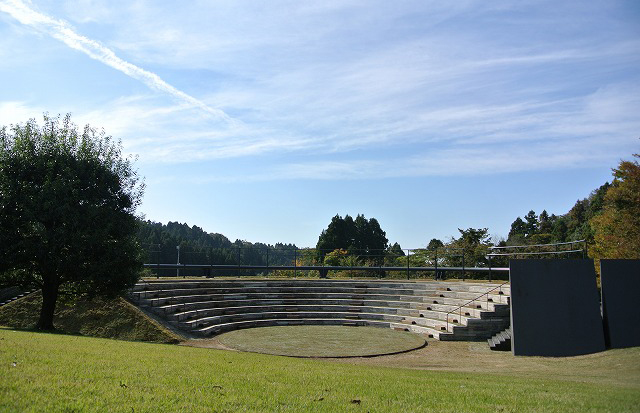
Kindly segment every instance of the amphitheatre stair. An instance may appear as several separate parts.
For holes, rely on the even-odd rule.
[[[475,341],[486,340],[509,325],[509,286],[504,284],[439,281],[315,280],[303,279],[284,280],[226,279],[204,279],[197,280],[153,280],[139,282],[130,293],[133,302],[155,313],[172,326],[202,337],[206,337],[237,329],[266,326],[311,324],[324,325],[370,326],[409,331],[442,340],[464,340]]]
[[[511,345],[512,333],[510,327],[498,333],[492,337],[487,340],[491,350],[500,351],[511,351]]]
[[[0,290],[0,306],[2,306],[23,297],[38,290],[29,290],[25,291],[25,290],[18,287],[8,287]]]

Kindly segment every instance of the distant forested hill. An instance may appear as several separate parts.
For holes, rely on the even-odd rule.
[[[512,224],[505,245],[521,245],[542,244],[582,240],[586,240],[591,244],[594,239],[594,231],[589,223],[591,219],[601,213],[604,207],[604,197],[611,185],[607,182],[591,193],[587,198],[577,201],[573,207],[566,213],[562,215],[549,214],[544,209],[538,216],[535,211],[531,210],[522,218],[518,216]]]
[[[532,210],[522,218],[518,217],[512,224],[508,237],[502,244],[509,245],[525,245],[564,242],[585,239],[589,245],[589,256],[596,258],[640,259],[640,173],[639,154],[633,154],[634,160],[622,160],[617,168],[612,169],[613,179],[611,183],[606,183],[595,190],[586,198],[578,201],[566,214],[557,216],[543,211],[538,215]]]
[[[208,233],[199,227],[176,222],[170,222],[166,224],[149,221],[141,221],[138,235],[140,243],[145,252],[144,263],[176,263],[178,256],[177,246],[180,246],[180,264],[213,264],[236,265],[240,262],[244,264],[259,265],[266,265],[268,260],[269,265],[283,265],[290,264],[294,259],[294,253],[295,245],[278,243],[274,245],[255,243],[239,240],[232,242],[224,235],[216,233]]]

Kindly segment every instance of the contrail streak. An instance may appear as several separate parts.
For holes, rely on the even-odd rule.
[[[149,87],[156,90],[167,93],[214,116],[230,123],[237,123],[223,111],[214,108],[174,87],[163,80],[156,74],[143,69],[118,57],[113,51],[96,41],[76,33],[72,27],[64,21],[55,19],[34,10],[21,0],[0,0],[0,11],[7,13],[24,25],[30,26],[39,31],[46,33],[63,42],[68,46],[84,53],[90,57],[103,63],[133,78],[141,81]]]

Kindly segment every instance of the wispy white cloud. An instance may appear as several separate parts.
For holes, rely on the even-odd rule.
[[[228,0],[185,2],[166,0],[0,0],[0,125],[22,121],[48,111],[53,114],[71,112],[76,123],[100,127],[123,142],[126,153],[139,154],[138,168],[148,183],[144,209],[151,219],[184,220],[240,238],[299,242],[301,232],[311,237],[304,245],[313,245],[327,218],[337,212],[391,218],[384,230],[405,247],[418,245],[435,236],[442,239],[458,226],[505,230],[516,216],[532,208],[560,214],[610,176],[610,168],[639,149],[640,107],[640,19],[634,2],[602,0],[497,0],[493,2],[424,0],[393,2],[385,0],[330,0],[314,2]],[[480,201],[472,204],[432,196],[449,192],[472,194]],[[401,204],[379,194],[411,193],[415,202]],[[495,188],[509,191],[509,202],[494,203]]]
[[[499,13],[541,11],[533,2],[503,2],[489,9],[474,2],[457,2],[454,8],[436,2],[419,2],[403,8],[377,2],[376,7],[364,7],[358,2],[325,2],[321,5],[271,3],[256,11],[250,3],[186,4],[175,10],[139,2],[124,14],[104,2],[90,0],[72,17],[74,22],[91,23],[107,17],[109,28],[102,39],[140,61],[162,68],[203,97],[201,101],[167,84],[156,75],[123,60],[99,42],[80,35],[65,22],[35,11],[22,0],[0,0],[0,8],[22,23],[62,40],[66,44],[178,99],[180,104],[172,106],[149,97],[116,98],[98,108],[77,108],[77,122],[103,126],[111,134],[122,137],[128,151],[139,152],[144,162],[183,163],[233,159],[270,159],[264,174],[232,169],[218,179],[336,179],[344,177],[452,175],[555,167],[563,161],[578,165],[573,159],[598,160],[631,147],[640,124],[635,114],[640,107],[637,75],[631,74],[621,80],[608,74],[624,72],[640,63],[640,43],[627,36],[607,39],[590,34],[590,26],[574,31],[573,17],[547,12],[527,18],[503,19]],[[189,108],[204,105],[215,101],[225,112],[212,108],[214,120],[198,118]],[[230,121],[229,112],[237,120],[231,128],[220,128],[216,120]],[[560,147],[580,150],[556,150],[553,156],[533,156]],[[527,145],[527,151],[518,151],[518,145]]]
[[[28,119],[35,118],[39,120],[45,110],[39,107],[29,106],[23,102],[13,101],[0,101],[0,126],[6,126],[27,121]]]
[[[581,168],[591,164],[600,164],[608,162],[618,153],[616,142],[604,142],[598,139],[587,139],[580,148],[573,141],[547,142],[537,145],[510,145],[497,150],[493,147],[457,147],[434,150],[406,157],[391,157],[374,161],[370,160],[325,161],[285,164],[259,174],[241,177],[243,181],[297,180],[337,180],[344,181],[395,178],[418,177],[471,176],[487,176],[489,186],[495,176],[516,172],[566,170]],[[229,176],[217,176],[209,179],[216,181],[235,181],[237,177]]]
[[[209,114],[227,122],[235,122],[223,111],[209,106],[200,100],[189,95],[167,83],[156,74],[141,68],[120,58],[110,49],[96,41],[79,34],[67,23],[36,11],[23,1],[19,0],[1,0],[0,5],[0,11],[7,13],[23,24],[48,34],[63,42],[68,46],[84,53],[90,57],[103,63],[133,78],[141,81],[150,88],[166,93],[186,103],[205,111]]]

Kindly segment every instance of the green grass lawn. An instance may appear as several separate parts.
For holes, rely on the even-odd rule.
[[[225,346],[237,350],[267,354],[300,357],[359,357],[398,353],[413,350],[427,345],[425,339],[418,335],[402,331],[369,327],[324,326],[315,325],[302,325],[298,326],[276,326],[237,330],[225,333],[217,337],[218,341]]]
[[[359,365],[161,344],[120,341],[109,339],[18,331],[2,328],[0,332],[0,411],[55,412],[238,412],[324,411],[331,412],[383,412],[554,411],[559,412],[576,411],[638,411],[640,396],[637,385],[621,386],[563,379],[522,377],[517,374],[489,374],[459,373]]]

